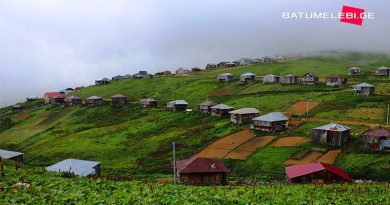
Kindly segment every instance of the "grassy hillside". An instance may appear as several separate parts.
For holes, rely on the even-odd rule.
[[[309,113],[313,120],[342,121],[353,129],[353,138],[343,153],[338,159],[336,164],[347,170],[354,177],[361,178],[370,177],[380,179],[390,179],[386,173],[389,169],[390,160],[388,154],[371,153],[362,149],[362,142],[359,134],[370,127],[380,125],[385,126],[386,108],[390,100],[390,81],[388,77],[377,77],[373,75],[376,68],[383,65],[390,66],[390,58],[382,54],[348,53],[329,56],[311,57],[281,62],[231,68],[224,68],[201,72],[187,76],[166,76],[140,80],[128,79],[114,82],[105,86],[90,86],[74,94],[84,98],[93,95],[101,96],[107,99],[118,93],[129,96],[131,103],[123,108],[112,108],[109,104],[96,108],[78,107],[62,107],[38,104],[27,106],[28,118],[17,118],[22,113],[8,113],[9,108],[0,109],[1,118],[12,118],[14,123],[12,127],[0,132],[0,148],[18,150],[25,153],[26,164],[49,165],[65,158],[76,158],[102,161],[102,175],[116,175],[138,177],[156,177],[170,173],[171,149],[171,142],[176,141],[179,158],[185,158],[215,139],[248,126],[237,126],[230,124],[228,120],[204,115],[194,112],[170,112],[165,109],[165,103],[173,99],[184,99],[190,103],[190,108],[197,109],[197,105],[208,98],[214,101],[224,103],[238,108],[247,107],[256,107],[258,94],[259,108],[263,114],[273,111],[286,111],[289,106],[296,101],[309,99],[319,101],[320,105]],[[229,72],[237,76],[245,72],[253,72],[259,77],[271,73],[281,75],[288,73],[299,75],[312,71],[322,77],[338,72],[346,76],[347,68],[353,66],[361,67],[366,75],[349,78],[349,85],[343,88],[328,87],[323,84],[313,87],[297,86],[282,86],[278,84],[263,84],[259,82],[243,86],[238,85],[237,81],[226,84],[216,82],[216,76],[220,73]],[[300,149],[318,146],[308,143],[299,147],[287,148],[278,148],[266,147],[256,152],[247,161],[226,160],[232,170],[231,177],[277,179],[283,179],[283,162],[292,154]],[[377,95],[369,97],[354,96],[351,91],[353,83],[367,82],[376,85]],[[309,136],[309,130],[325,122],[306,122],[299,128],[276,134],[278,138],[292,135]],[[140,108],[137,103],[142,97],[152,97],[159,100],[160,106],[152,109]],[[258,133],[259,137],[269,133]],[[367,175],[368,166],[371,174]]]

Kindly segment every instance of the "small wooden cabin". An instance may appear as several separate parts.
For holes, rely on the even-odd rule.
[[[91,107],[103,105],[104,103],[104,101],[102,97],[96,96],[92,96],[87,98],[86,99],[86,104]]]
[[[226,82],[233,81],[235,78],[235,76],[229,73],[222,73],[224,74],[220,74],[217,76],[217,80],[220,82]]]
[[[363,135],[365,143],[365,148],[368,149],[379,151],[390,151],[390,130],[382,128],[380,128],[378,129],[369,131],[364,133]]]
[[[348,69],[348,75],[351,76],[357,76],[362,74],[361,71],[361,69],[357,67],[352,67]]]
[[[44,100],[46,104],[47,104],[51,103],[51,99],[56,96],[61,95],[61,93],[59,92],[48,92],[44,94]]]
[[[317,84],[319,80],[318,76],[312,73],[305,73],[300,79],[300,84],[305,85],[307,85],[312,86]]]
[[[336,123],[331,123],[326,125],[312,129],[312,142],[315,143],[323,144],[331,146],[342,146],[346,144],[350,137],[350,128]]]
[[[326,77],[326,85],[329,86],[343,86],[347,84],[347,78],[342,76],[335,75],[331,75],[331,76]]]
[[[208,158],[190,158],[192,159],[180,160],[176,162],[176,172],[178,177],[178,181],[183,184],[200,185],[227,185],[227,174],[229,173],[229,169],[220,161]]]
[[[215,64],[210,63],[208,64],[207,64],[205,68],[208,69],[212,69],[217,68],[217,65]]]
[[[142,107],[157,107],[158,103],[158,101],[152,98],[146,98],[141,100],[139,101],[141,102],[139,102]]]
[[[176,100],[174,101],[168,102],[167,105],[167,109],[173,111],[183,111],[187,109],[188,103],[184,100]]]
[[[191,67],[191,72],[200,72],[201,70],[201,68],[197,67],[193,67],[192,69]]]
[[[51,98],[50,102],[52,103],[50,104],[61,105],[65,103],[65,98],[68,97],[62,94],[59,95],[55,96]]]
[[[198,112],[205,114],[211,114],[211,107],[217,105],[218,103],[210,101],[205,101],[198,105]]]
[[[230,63],[226,63],[222,66],[225,68],[235,67],[238,65],[234,63],[232,63],[228,62]]]
[[[294,75],[290,74],[288,74],[284,76],[281,79],[281,83],[285,85],[290,85],[299,83],[298,82],[298,77]]]
[[[271,131],[280,131],[285,130],[288,126],[288,118],[280,112],[274,112],[264,115],[254,118],[252,123],[251,128],[257,130],[266,131],[270,132]]]
[[[390,76],[390,68],[382,66],[382,67],[377,68],[376,73],[377,76]]]
[[[106,85],[110,83],[110,80],[107,78],[103,78],[99,80],[95,80],[95,85]]]
[[[245,73],[241,75],[240,78],[240,84],[246,84],[252,82],[253,82],[257,79],[256,78],[255,74],[251,73]]]
[[[229,112],[233,110],[235,108],[224,104],[219,104],[214,106],[213,106],[209,109],[211,109],[211,115],[214,116],[224,117],[225,116],[229,116]]]
[[[362,84],[355,85],[353,89],[353,93],[356,95],[362,95],[369,96],[374,95],[375,90],[375,86],[367,83],[360,83]]]
[[[111,97],[112,102],[112,106],[115,107],[121,107],[125,106],[128,102],[128,97],[120,94],[117,94]]]
[[[280,81],[280,77],[273,74],[271,74],[263,76],[263,83],[278,83]]]
[[[77,105],[82,105],[82,99],[80,97],[74,96],[68,96],[70,97],[66,97],[64,101],[65,101],[65,104],[70,106]]]
[[[260,111],[255,108],[241,108],[243,109],[234,110],[229,112],[230,114],[230,120],[232,123],[240,125],[241,124],[249,123],[253,120],[252,119],[259,116]]]
[[[64,160],[59,162],[46,168],[47,171],[55,172],[72,173],[77,176],[84,177],[89,177],[91,176],[100,177],[100,162],[84,160],[74,159],[66,159]]]
[[[316,163],[302,164],[285,167],[286,177],[286,181],[292,183],[297,183],[301,184],[308,183],[314,183],[318,184],[329,183],[347,183],[352,182],[352,179],[341,169],[335,166],[318,162]]]
[[[0,158],[8,160],[12,160],[16,162],[21,163],[23,162],[23,157],[24,153],[19,152],[11,151],[0,149]]]

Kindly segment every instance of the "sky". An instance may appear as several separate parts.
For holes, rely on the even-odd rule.
[[[340,49],[359,51],[370,51],[390,53],[390,11],[390,1],[386,0],[326,0],[192,0],[137,0],[0,0],[0,107],[25,100],[26,96],[35,96],[42,97],[45,92],[61,90],[68,87],[85,86],[93,84],[95,79],[135,73],[139,70],[146,70],[151,73],[164,70],[174,70],[180,67],[203,67],[208,63],[216,63],[220,61],[233,61],[245,56],[253,58],[269,55],[280,55],[311,51]],[[282,19],[282,12],[340,12],[343,5],[364,8],[366,12],[375,12],[375,19],[365,20],[362,26],[342,23],[337,20]]]

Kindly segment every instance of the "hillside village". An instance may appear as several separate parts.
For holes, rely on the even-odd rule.
[[[255,59],[244,58],[232,62],[208,63],[204,69],[196,67],[190,69],[180,68],[173,74],[169,71],[158,72],[153,75],[144,70],[132,75],[121,75],[96,80],[94,86],[69,88],[55,92],[46,92],[42,98],[31,96],[26,98],[26,102],[1,109],[1,119],[12,119],[9,126],[0,131],[0,157],[20,163],[44,166],[50,171],[70,172],[79,176],[146,176],[167,178],[172,168],[170,142],[177,141],[177,160],[174,167],[179,182],[189,184],[226,184],[230,181],[250,180],[254,178],[266,181],[276,180],[298,183],[338,183],[351,182],[355,179],[389,181],[388,171],[390,147],[389,111],[390,95],[390,67],[390,58],[370,54],[342,53],[334,56],[312,56],[299,58],[279,57],[266,57]],[[379,61],[367,65],[365,60],[371,58]],[[99,152],[103,150],[104,157],[100,158]],[[126,136],[134,136],[131,140],[126,140]],[[118,149],[111,153],[106,149]],[[15,135],[23,135],[19,140]],[[135,165],[130,168],[126,163]],[[133,154],[144,156],[139,158]],[[127,148],[121,147],[122,142]]]

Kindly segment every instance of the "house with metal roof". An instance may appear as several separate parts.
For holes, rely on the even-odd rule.
[[[225,68],[236,67],[237,65],[237,64],[233,62],[230,62],[226,63],[222,66]]]
[[[26,101],[29,102],[38,100],[39,98],[35,96],[28,96],[27,98],[26,96]]]
[[[186,184],[201,185],[227,185],[227,174],[229,173],[229,169],[220,161],[208,158],[191,158],[189,159],[176,161],[176,172],[180,183]]]
[[[281,84],[287,85],[296,84],[298,83],[298,77],[292,74],[288,74],[284,75],[281,79]]]
[[[188,103],[184,100],[173,100],[175,101],[171,101],[167,103],[167,109],[173,111],[183,111],[187,109]]]
[[[234,110],[229,112],[230,116],[230,121],[235,124],[242,124],[249,123],[251,122],[253,118],[258,117],[260,113],[260,111],[255,108],[240,108],[242,109]]]
[[[112,77],[112,81],[117,81],[125,79],[125,77],[121,75],[117,75]]]
[[[235,108],[230,106],[229,106],[225,104],[219,104],[214,106],[213,106],[209,109],[211,109],[211,115],[214,116],[220,116],[218,117],[228,116],[230,111],[231,111]]]
[[[229,73],[221,73],[223,74],[219,74],[217,77],[217,80],[220,82],[227,82],[232,81],[236,78],[235,77],[233,74]]]
[[[140,100],[140,102],[139,102],[142,107],[157,107],[158,101],[152,98],[147,98]]]
[[[0,149],[0,156],[2,159],[11,160],[15,161],[16,162],[22,163],[23,161],[23,159],[24,153],[12,151]]]
[[[363,134],[365,144],[365,148],[368,149],[379,151],[390,151],[390,130],[382,128],[381,128],[373,130],[369,131],[368,131],[364,133]]]
[[[103,78],[99,80],[95,80],[95,85],[106,85],[110,83],[110,80],[107,78]]]
[[[65,103],[65,99],[67,96],[63,94],[62,94],[55,96],[50,99],[51,104],[60,105],[64,104]]]
[[[49,171],[56,172],[71,173],[81,177],[95,176],[98,177],[100,176],[100,162],[84,160],[74,159],[67,159],[45,168]]]
[[[351,76],[357,76],[362,74],[361,71],[361,69],[357,67],[351,67],[349,68],[348,69],[348,75]]]
[[[263,76],[263,83],[278,83],[280,81],[280,77],[276,75],[272,74],[268,74],[268,75]]]
[[[205,68],[208,69],[212,69],[217,68],[217,65],[212,63],[208,63],[210,64],[207,64]]]
[[[280,131],[286,129],[288,126],[288,119],[285,115],[280,112],[273,112],[254,118],[253,118],[251,126],[252,129],[264,131]]]
[[[367,83],[359,83],[361,84],[354,85],[353,89],[353,93],[356,95],[362,95],[369,96],[374,95],[375,90],[375,86]]]
[[[46,104],[47,104],[51,103],[51,99],[56,96],[61,95],[61,93],[59,92],[48,92],[44,94],[44,100]]]
[[[312,142],[315,143],[323,144],[331,146],[342,146],[346,144],[350,137],[350,128],[346,126],[335,123],[332,123],[312,129],[312,134],[311,132],[312,138]]]
[[[128,102],[128,97],[120,94],[115,94],[117,95],[113,95],[111,98],[112,101],[111,102],[113,107],[121,107],[125,106]]]
[[[79,97],[72,95],[73,96],[66,97],[64,100],[66,105],[72,106],[75,105],[81,105],[82,103],[82,99]]]
[[[87,100],[85,101],[87,105],[91,107],[103,105],[104,103],[104,101],[102,97],[96,96],[91,96],[85,99]]]
[[[347,84],[347,80],[349,80],[345,77],[336,75],[330,75],[332,76],[327,76],[326,79],[326,85],[329,86],[343,86]]]
[[[317,84],[319,80],[318,76],[312,73],[305,73],[299,80],[301,85],[307,85],[312,86]]]
[[[257,79],[256,78],[255,74],[251,73],[245,73],[241,75],[240,76],[240,84],[246,84],[252,82],[253,82]]]
[[[390,76],[390,68],[382,66],[378,68],[377,67],[376,74],[376,75],[381,76]]]
[[[200,103],[198,106],[198,112],[205,114],[210,114],[211,112],[211,107],[217,105],[218,103],[211,101],[207,101]]]
[[[335,166],[318,162],[316,163],[302,164],[285,167],[286,178],[287,182],[296,183],[321,183],[319,184],[326,183],[339,183],[352,182],[352,179],[341,169]]]

